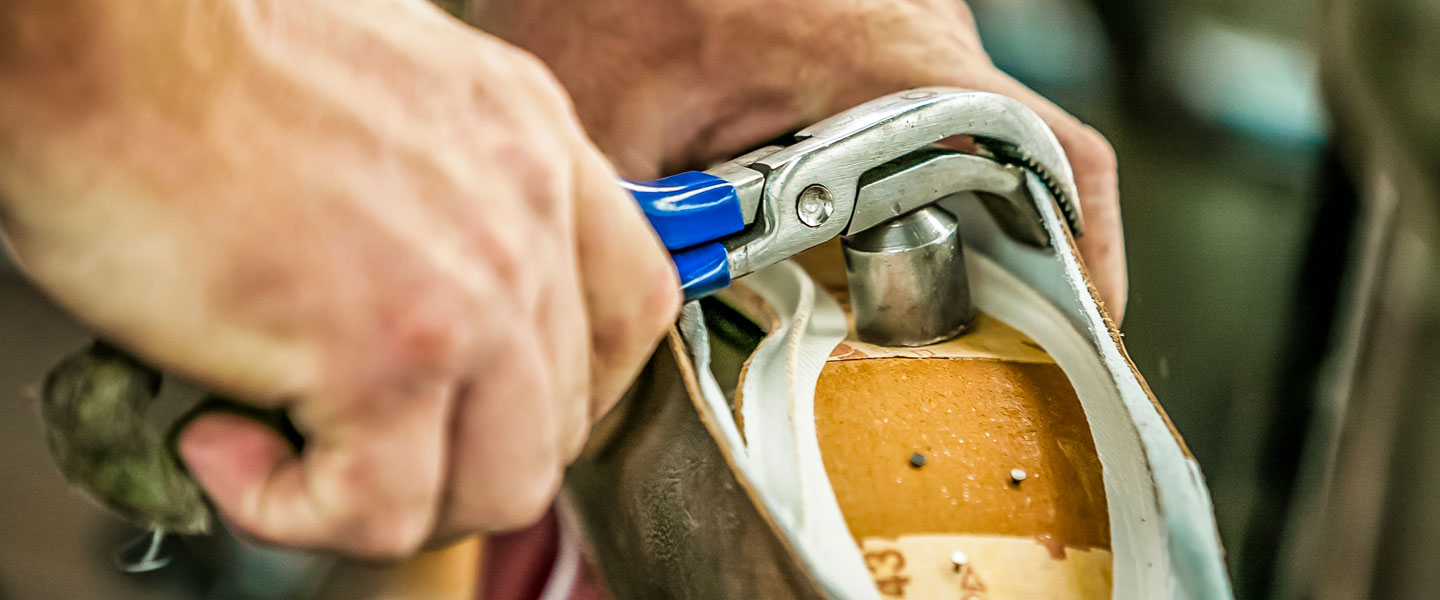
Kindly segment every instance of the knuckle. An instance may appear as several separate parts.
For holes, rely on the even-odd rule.
[[[549,108],[568,112],[571,108],[570,100],[562,84],[552,70],[536,54],[515,47],[512,57],[517,78]]]
[[[563,228],[552,226],[564,222],[566,201],[568,197],[564,190],[567,180],[564,174],[549,157],[554,155],[553,149],[547,147],[546,142],[536,139],[522,139],[501,145],[494,155],[495,168],[506,176],[506,185],[511,186],[523,209],[539,223],[549,225],[545,227],[534,227],[530,234],[557,237]]]
[[[574,461],[582,452],[588,439],[589,424],[589,418],[582,421],[582,427],[572,435],[567,435],[562,442],[562,448],[564,460],[567,464]]]
[[[552,462],[551,466],[533,476],[506,496],[504,500],[492,509],[490,521],[486,528],[492,531],[506,531],[524,528],[537,522],[545,515],[558,491],[561,481],[559,465]]]
[[[457,364],[465,339],[466,328],[457,326],[453,311],[445,307],[443,301],[433,299],[413,303],[389,314],[384,325],[391,350],[400,364],[442,371],[453,369]]]
[[[412,555],[418,551],[429,535],[429,520],[422,515],[398,513],[378,518],[368,519],[360,529],[358,552],[369,558],[380,560],[399,560]]]
[[[679,311],[682,300],[677,276],[670,264],[662,261],[647,269],[642,284],[630,290],[623,300],[625,308],[615,312],[611,318],[594,323],[593,342],[595,356],[611,367],[629,366],[621,363],[643,360],[642,354],[670,325]]]
[[[1074,156],[1070,157],[1077,171],[1092,173],[1112,173],[1118,169],[1118,160],[1114,148],[1106,138],[1094,128],[1081,124],[1079,132],[1074,139]]]
[[[547,134],[557,140],[563,140],[568,144],[588,145],[589,137],[581,123],[580,115],[569,91],[551,68],[535,55],[521,50],[516,62],[518,73],[517,78],[540,113],[546,116]]]
[[[352,462],[338,469],[338,479],[324,487],[332,491],[323,498],[321,518],[327,521],[325,538],[335,540],[334,550],[368,559],[389,561],[405,558],[417,552],[428,538],[434,525],[433,507],[428,494],[397,493],[374,478],[374,469],[359,462]]]
[[[678,277],[672,265],[667,261],[662,261],[653,271],[643,297],[638,304],[643,326],[640,332],[642,345],[648,346],[673,323],[681,308],[683,298]]]
[[[414,554],[427,539],[431,525],[430,516],[423,511],[407,510],[396,508],[379,508],[370,503],[357,501],[336,507],[339,518],[335,519],[333,528],[336,539],[349,540],[339,550],[361,557],[374,560],[399,560]]]
[[[573,462],[582,452],[588,439],[590,428],[592,424],[590,405],[591,392],[588,384],[584,395],[568,400],[574,405],[576,416],[569,424],[560,431],[560,437],[558,441],[561,453],[559,457],[567,465]],[[588,377],[580,378],[588,383]]]
[[[662,263],[655,269],[654,275],[639,304],[644,325],[642,329],[643,343],[647,344],[669,327],[679,312],[682,302],[677,275],[669,264]]]

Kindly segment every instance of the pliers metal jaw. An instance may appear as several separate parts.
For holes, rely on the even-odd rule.
[[[1040,118],[1017,101],[995,94],[947,88],[921,88],[889,95],[841,113],[797,132],[792,144],[762,148],[702,172],[688,172],[647,183],[625,182],[674,258],[688,300],[712,294],[738,278],[836,238],[856,234],[953,195],[977,191],[1009,235],[1038,245],[1047,241],[1026,178],[1037,178],[1060,208],[1074,236],[1082,234],[1082,219],[1069,163],[1057,139]],[[937,142],[958,136],[971,136],[984,154],[967,154],[938,148]]]

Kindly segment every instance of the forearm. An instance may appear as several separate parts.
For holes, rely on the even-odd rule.
[[[726,0],[486,0],[472,2],[469,21],[540,56],[566,85],[590,134],[627,176],[642,177],[699,166],[743,152],[755,144],[880,95],[915,85],[915,81],[942,82],[960,72],[964,60],[989,66],[961,0]]]
[[[701,164],[752,144],[748,130],[788,129],[792,98],[782,91],[795,83],[795,48],[815,48],[810,31],[794,26],[803,22],[800,3],[769,3],[762,0],[471,0],[467,21],[537,55],[554,71],[570,93],[588,133],[627,177],[646,178]],[[751,118],[766,119],[758,127],[739,122]],[[764,110],[755,104],[770,100],[779,105]],[[788,35],[806,38],[791,44]]]

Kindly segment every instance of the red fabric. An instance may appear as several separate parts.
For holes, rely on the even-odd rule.
[[[537,600],[543,592],[556,561],[559,546],[560,528],[553,507],[539,522],[529,528],[486,538],[481,567],[483,577],[481,589],[477,590],[477,600]],[[567,600],[609,600],[593,570],[582,558],[581,569]]]

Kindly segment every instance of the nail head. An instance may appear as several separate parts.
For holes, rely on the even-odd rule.
[[[958,571],[963,567],[968,564],[968,557],[962,550],[955,550],[950,554],[950,559],[956,571]]]

